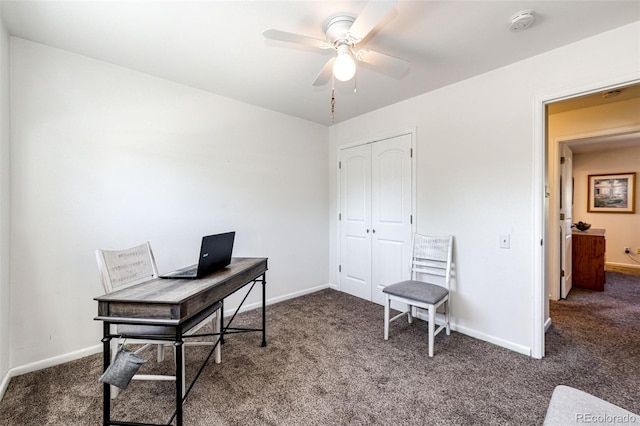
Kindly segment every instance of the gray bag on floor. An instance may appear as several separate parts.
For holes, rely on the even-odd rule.
[[[126,389],[132,378],[143,364],[147,361],[123,346],[119,348],[113,361],[98,381],[116,386],[121,389]]]

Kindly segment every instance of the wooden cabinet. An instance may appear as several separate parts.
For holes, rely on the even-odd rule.
[[[590,229],[586,231],[573,230],[572,235],[572,278],[573,286],[600,291],[604,291],[605,281],[605,239],[606,233],[604,229]]]

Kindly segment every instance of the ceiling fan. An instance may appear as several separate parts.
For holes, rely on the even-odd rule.
[[[359,45],[376,26],[396,8],[397,0],[378,1],[370,0],[358,17],[343,13],[332,16],[327,22],[325,29],[326,40],[269,28],[263,32],[263,36],[268,39],[293,43],[323,50],[332,49],[337,53],[323,67],[313,83],[314,86],[322,86],[328,82],[332,74],[340,81],[348,81],[355,75],[356,67],[356,60],[369,64],[379,71],[397,78],[404,76],[410,65],[409,61],[370,50],[360,49]]]

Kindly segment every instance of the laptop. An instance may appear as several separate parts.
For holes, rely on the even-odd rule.
[[[230,264],[235,235],[234,231],[225,233],[207,236],[202,238],[200,254],[198,264],[179,269],[160,276],[161,278],[186,279],[196,279],[208,275],[225,267]]]

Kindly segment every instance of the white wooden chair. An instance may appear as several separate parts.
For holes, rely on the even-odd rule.
[[[148,242],[138,246],[121,250],[96,250],[96,256],[103,289],[107,293],[147,281],[158,277],[158,272],[150,243]],[[142,344],[140,348],[136,349],[134,353],[139,353],[153,345],[157,345],[157,361],[161,363],[164,359],[164,346],[173,346],[173,342],[166,340],[156,340],[144,338],[136,338],[136,336],[175,336],[175,327],[139,325],[115,324],[111,326],[111,334],[123,335],[127,344]],[[208,321],[211,321],[214,333],[219,333],[221,329],[222,313],[219,307],[214,314],[205,319],[201,323],[187,331],[185,335],[192,334]],[[182,381],[183,397],[186,392],[185,381],[185,365],[184,347],[190,345],[212,345],[216,343],[215,339],[213,342],[190,342],[182,344]],[[175,376],[135,374],[132,380],[176,380]],[[111,341],[111,358],[115,357],[117,351],[118,339],[114,337]],[[221,363],[221,356],[220,343],[214,349],[214,359],[216,363]],[[111,398],[117,397],[119,390],[116,386],[111,386]]]
[[[407,314],[408,323],[412,323],[413,318],[417,313],[417,308],[428,310],[428,332],[429,357],[433,356],[434,337],[445,328],[447,336],[450,334],[449,316],[450,312],[450,285],[452,262],[453,236],[434,237],[415,234],[411,267],[411,280],[404,281],[387,286],[382,290],[385,294],[384,323],[384,339],[388,341],[389,323]],[[391,301],[397,301],[408,305],[408,310],[390,318],[390,307]],[[444,321],[436,330],[436,311],[441,305],[444,309]]]

